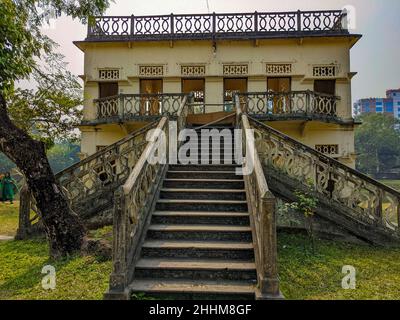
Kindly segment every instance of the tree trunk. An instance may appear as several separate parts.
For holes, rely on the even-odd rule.
[[[72,212],[67,201],[64,197],[59,186],[56,181],[46,155],[44,144],[31,138],[28,134],[14,125],[7,114],[6,102],[3,95],[0,93],[0,150],[10,158],[24,174],[30,190],[36,201],[48,239],[50,247],[50,256],[54,258],[65,257],[81,249],[85,239],[85,229],[78,216]]]

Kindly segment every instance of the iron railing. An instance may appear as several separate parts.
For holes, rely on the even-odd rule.
[[[347,14],[339,10],[328,10],[324,11],[264,12],[244,13],[176,14],[153,16],[100,16],[94,17],[94,22],[88,25],[87,40],[165,40],[198,39],[257,38],[291,35],[316,34],[344,34],[348,33],[345,21]]]
[[[281,93],[269,92],[243,93],[239,94],[242,110],[252,116],[261,117],[268,117],[272,118],[277,117],[284,117],[288,116],[293,117],[311,117],[315,116],[330,117],[336,118],[338,116],[337,111],[337,107],[340,97],[311,91],[292,91]]]
[[[184,98],[187,95],[183,93],[170,93],[168,94],[121,94],[104,98],[95,99],[94,102],[97,114],[97,120],[117,120],[121,121],[139,117],[162,116],[176,116]]]

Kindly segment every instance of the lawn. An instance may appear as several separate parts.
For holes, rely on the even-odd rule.
[[[19,202],[17,201],[13,203],[15,204],[5,203],[1,203],[0,201],[0,235],[11,236],[15,235],[16,231],[18,227],[18,214]]]
[[[380,180],[380,182],[385,184],[399,191],[400,191],[400,180]]]
[[[376,248],[369,246],[355,245],[344,243],[318,240],[315,254],[310,254],[309,241],[307,237],[296,235],[279,234],[279,245],[278,249],[281,289],[287,299],[321,299],[325,300],[338,299],[393,299],[400,300],[400,249],[393,249]],[[343,290],[341,284],[343,276],[341,268],[346,265],[354,266],[356,270],[356,290]]]
[[[321,299],[325,300],[336,299],[400,299],[400,249],[387,249],[328,241],[318,240],[315,254],[311,254],[307,237],[300,235],[292,235],[280,233],[278,237],[279,271],[280,271],[281,289],[287,299]],[[28,241],[0,241],[0,299],[101,299],[107,288],[112,265],[111,261],[103,261],[93,256],[78,256],[59,262],[49,261],[47,243],[43,240],[32,240]],[[47,291],[41,288],[41,281],[44,276],[41,272],[42,267],[49,264],[55,267],[57,276],[56,289]],[[356,290],[344,290],[341,286],[341,280],[345,275],[341,273],[343,265],[353,265],[356,269]],[[1,211],[2,228],[9,234],[16,228],[16,207],[14,213]],[[107,227],[92,233],[90,237],[111,239],[112,227]]]

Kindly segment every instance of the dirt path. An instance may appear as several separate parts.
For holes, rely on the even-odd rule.
[[[0,241],[4,241],[13,240],[14,237],[10,236],[0,235]]]

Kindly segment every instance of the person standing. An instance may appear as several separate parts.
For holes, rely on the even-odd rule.
[[[2,202],[9,200],[12,205],[13,203],[15,194],[18,190],[18,188],[15,181],[11,176],[9,172],[7,172],[1,181],[2,187]]]

